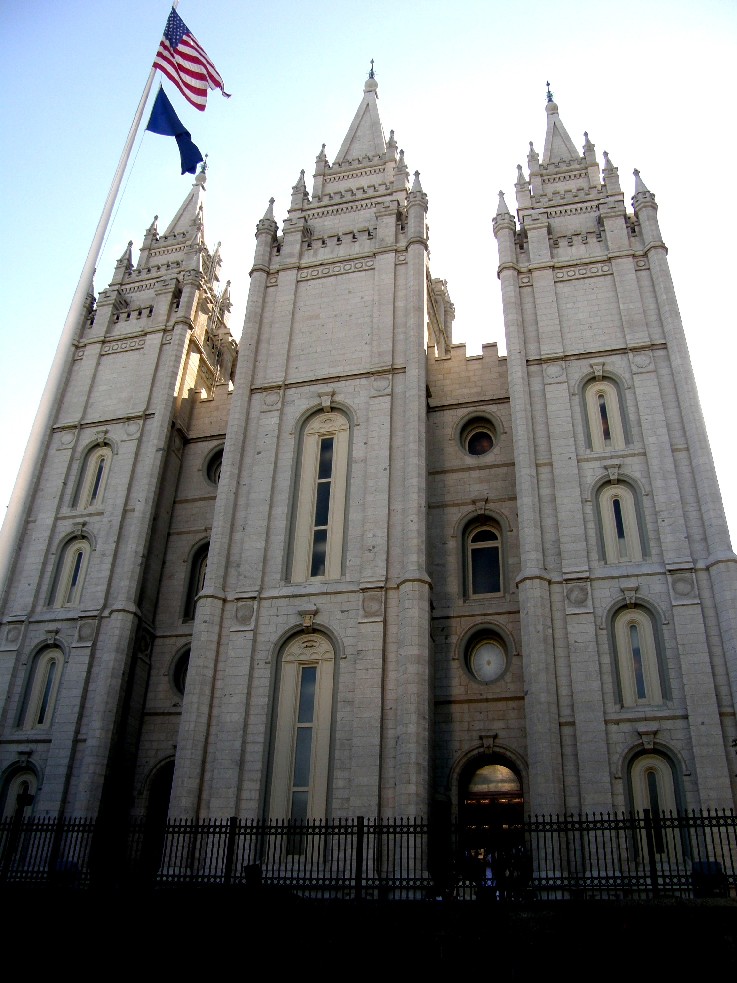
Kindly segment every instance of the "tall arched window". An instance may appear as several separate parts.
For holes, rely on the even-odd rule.
[[[298,636],[289,643],[281,656],[270,799],[270,817],[277,819],[297,819],[325,818],[327,806],[330,736],[333,685],[334,651],[328,639],[317,633]]]
[[[90,554],[90,542],[84,537],[77,537],[66,542],[63,546],[56,565],[55,575],[53,580],[50,601],[51,606],[58,607],[75,607],[79,606],[81,594]]]
[[[614,618],[613,631],[620,698],[623,706],[662,705],[667,692],[664,672],[659,651],[659,636],[655,630],[652,617],[648,611],[641,607],[626,607],[617,612]]]
[[[464,538],[465,552],[465,581],[467,596],[498,594],[503,593],[502,554],[502,539],[498,525],[490,521],[474,522],[466,529]]]
[[[33,660],[27,681],[19,717],[19,726],[24,729],[47,728],[50,724],[55,704],[64,662],[63,652],[58,647],[47,647],[38,652]]]
[[[93,447],[85,456],[78,485],[74,505],[79,511],[101,505],[112,458],[112,449],[104,444]]]
[[[599,451],[624,448],[626,443],[624,423],[618,385],[611,380],[597,379],[589,382],[584,389],[585,408],[592,450]]]
[[[305,428],[302,439],[296,515],[293,544],[292,581],[301,582],[314,578],[335,579],[341,575],[350,425],[342,414],[332,411],[314,416]]]
[[[636,499],[632,489],[627,483],[618,481],[603,486],[597,493],[605,562],[610,563],[634,562],[642,559],[644,552]]]
[[[209,541],[197,547],[192,554],[189,565],[183,616],[183,621],[190,621],[194,619],[196,600],[204,587],[209,549]]]

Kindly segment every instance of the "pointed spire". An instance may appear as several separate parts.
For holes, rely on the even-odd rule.
[[[584,155],[591,152],[595,149],[595,145],[590,142],[588,132],[584,130],[584,144],[583,149]]]
[[[642,180],[638,169],[634,169],[633,174],[635,178],[635,194],[642,193],[652,194]]]
[[[325,152],[326,145],[327,144],[323,143],[320,151],[316,158],[316,163],[322,162],[327,160]]]
[[[614,169],[607,151],[603,151],[604,166],[603,170],[607,170]]]
[[[127,245],[117,262],[126,265],[128,269],[131,269],[133,265],[132,256],[132,251],[133,241],[130,239]]]
[[[151,224],[146,231],[146,235],[150,234],[155,235],[157,232],[157,224],[159,216],[155,215],[153,219]]]
[[[498,195],[499,199],[497,208],[496,215],[509,215],[511,214],[506,203],[503,191],[499,190]]]
[[[277,229],[277,224],[274,217],[273,207],[276,200],[272,197],[264,214],[257,224],[256,233],[257,238],[262,232],[267,232],[270,239],[276,235]]]
[[[522,165],[518,164],[517,167],[517,178],[516,185],[523,185],[527,183],[526,179],[524,175]]]
[[[204,217],[203,212],[203,197],[206,191],[205,184],[206,184],[205,161],[196,176],[190,192],[165,231],[164,236],[190,231],[195,226],[203,224]]]
[[[528,164],[528,167],[531,171],[534,167],[536,170],[539,166],[539,155],[535,149],[531,140],[529,143]]]
[[[414,179],[411,190],[413,193],[416,192],[422,193],[423,190],[420,183],[420,173],[418,169],[414,173]]]
[[[552,98],[552,94],[549,89],[548,82],[548,98],[546,107],[547,119],[547,127],[544,150],[542,159],[544,164],[548,164],[577,159],[579,155],[577,150],[558,115],[558,107]]]
[[[364,86],[364,94],[335,160],[336,164],[367,157],[371,158],[386,153],[386,142],[378,111],[377,100],[378,84],[375,77],[372,62],[372,67]]]

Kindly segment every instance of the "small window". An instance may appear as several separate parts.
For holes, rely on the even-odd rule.
[[[463,448],[469,455],[477,457],[489,453],[495,445],[495,430],[488,419],[479,417],[472,420],[465,424],[461,431],[461,444]]]
[[[63,664],[63,653],[56,647],[44,649],[35,656],[28,678],[18,725],[24,729],[49,728],[56,700]]]
[[[597,494],[604,549],[604,558],[607,563],[635,562],[642,560],[644,551],[638,518],[638,511],[636,499],[632,489],[624,481],[604,485]]]
[[[602,451],[610,449],[623,449],[626,445],[624,422],[618,385],[611,379],[594,380],[587,384],[584,392],[585,410],[589,433],[591,450]]]
[[[207,459],[205,469],[205,473],[208,481],[213,485],[218,486],[220,479],[223,454],[223,448],[221,447],[211,453]]]
[[[51,594],[50,605],[56,607],[79,607],[80,598],[88,563],[90,551],[89,541],[84,536],[68,541],[63,547],[57,563]]]
[[[204,587],[209,549],[209,541],[199,546],[193,553],[190,561],[183,617],[183,621],[190,621],[194,619],[196,600]]]
[[[107,445],[100,445],[92,448],[85,457],[74,505],[78,510],[82,510],[100,506],[102,501],[112,457],[112,449]]]
[[[465,660],[467,669],[474,679],[485,684],[493,683],[502,677],[506,671],[508,663],[508,653],[507,648],[502,639],[491,631],[482,631],[473,636],[466,645],[465,652]]]

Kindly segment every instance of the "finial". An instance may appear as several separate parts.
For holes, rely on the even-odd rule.
[[[201,164],[200,171],[201,173],[205,173],[207,169],[207,160],[208,154],[205,154],[203,160]]]
[[[373,79],[375,78],[374,65],[374,59],[371,59],[371,68],[368,75],[368,78]]]
[[[547,90],[547,102],[549,103],[554,101],[553,99],[553,95],[550,89],[550,82],[548,81],[546,82]]]

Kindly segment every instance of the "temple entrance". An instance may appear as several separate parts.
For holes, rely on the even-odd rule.
[[[460,864],[466,878],[473,881],[481,892],[487,891],[494,898],[517,896],[527,878],[527,857],[522,828],[524,816],[524,799],[521,779],[511,763],[497,754],[490,758],[476,759],[468,764],[459,777],[459,794],[458,801]]]

